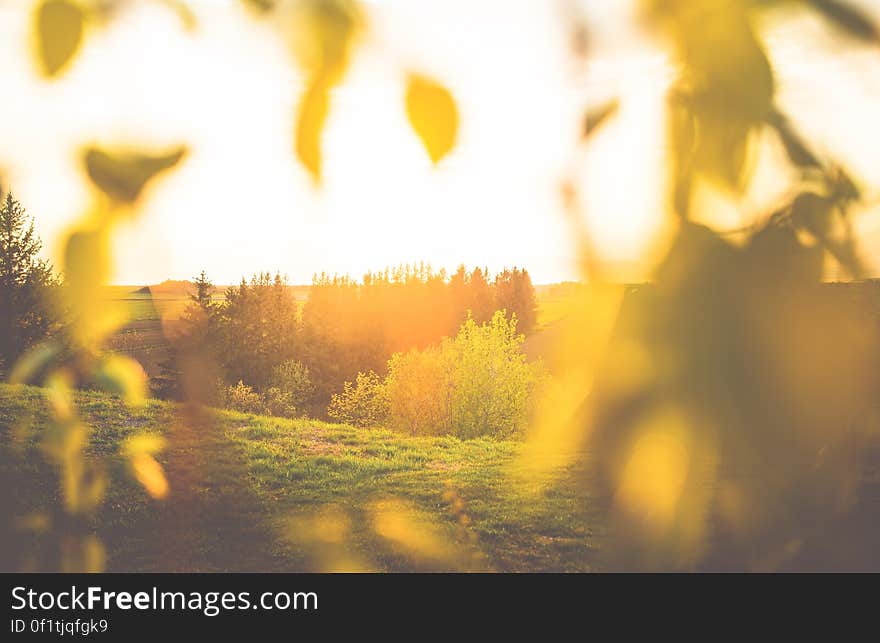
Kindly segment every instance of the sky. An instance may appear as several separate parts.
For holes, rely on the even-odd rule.
[[[427,261],[437,268],[525,266],[539,284],[579,278],[571,235],[560,197],[560,182],[571,177],[580,185],[587,224],[605,260],[626,265],[644,256],[662,219],[662,96],[672,73],[663,50],[634,31],[631,2],[583,2],[581,8],[591,27],[591,62],[580,66],[571,55],[563,3],[544,0],[377,0],[365,3],[369,25],[344,81],[334,93],[324,141],[325,178],[319,190],[293,156],[293,121],[303,81],[276,25],[250,17],[236,0],[189,1],[200,25],[190,33],[162,2],[134,1],[110,22],[90,29],[81,52],[65,75],[51,83],[39,78],[30,50],[31,0],[0,1],[0,175],[35,219],[48,256],[55,258],[65,230],[88,208],[91,196],[78,164],[78,151],[88,143],[161,147],[184,142],[191,150],[182,166],[161,178],[145,196],[138,218],[118,229],[114,283],[141,284],[194,276],[204,268],[215,283],[232,283],[258,270],[281,271],[294,283],[308,283],[317,272],[360,274],[394,264]],[[806,134],[845,161],[874,197],[880,196],[880,126],[880,50],[846,46],[815,20],[801,18],[773,30],[769,38],[780,86],[780,99]],[[438,167],[432,166],[407,123],[402,102],[406,70],[428,73],[454,93],[462,116],[458,146]],[[577,145],[584,109],[611,96],[622,96],[622,110],[586,150]],[[752,190],[742,203],[757,210],[784,189],[785,177],[768,151]],[[857,219],[871,265],[880,251],[880,217],[875,206]],[[713,212],[735,224],[739,211],[719,201]],[[880,0],[860,3],[880,20]]]

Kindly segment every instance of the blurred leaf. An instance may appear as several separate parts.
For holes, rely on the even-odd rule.
[[[163,437],[159,435],[148,433],[143,433],[127,438],[123,443],[120,450],[121,454],[125,457],[130,458],[141,454],[154,455],[163,451],[167,445],[167,440]]]
[[[36,15],[35,32],[42,73],[48,77],[54,77],[67,65],[81,46],[85,16],[82,9],[75,3],[64,0],[46,0],[39,5]]]
[[[319,82],[309,86],[303,95],[300,104],[297,120],[295,138],[295,148],[297,156],[303,165],[307,168],[316,184],[320,183],[322,176],[322,155],[321,142],[323,129],[327,118],[329,107],[329,99],[327,87]]]
[[[121,454],[128,459],[132,474],[145,489],[151,497],[159,499],[166,497],[170,489],[162,466],[153,456],[166,448],[167,443],[164,437],[158,435],[145,433],[127,438],[121,448]]]
[[[775,280],[785,280],[794,284],[817,283],[821,280],[823,268],[823,252],[821,246],[807,247],[800,243],[792,226],[786,220],[776,221],[772,220],[750,239],[745,251],[745,259],[747,267],[755,273],[752,275],[756,282],[762,279],[767,279],[771,269]]]
[[[27,351],[23,356],[18,359],[9,376],[10,383],[17,384],[33,383],[39,375],[46,367],[61,351],[61,347],[58,343],[49,341],[38,344]]]
[[[161,0],[168,8],[176,13],[180,20],[184,28],[188,31],[194,31],[198,25],[197,19],[194,13],[187,3],[182,0]]]
[[[96,369],[95,378],[100,387],[107,391],[120,396],[129,404],[136,405],[142,404],[146,397],[148,379],[141,365],[134,359],[123,355],[115,354],[110,354],[101,358]]]
[[[832,184],[832,195],[839,205],[844,205],[850,202],[861,199],[861,191],[842,167],[835,167],[832,172],[831,180]]]
[[[396,551],[409,557],[417,564],[425,565],[435,568],[447,568],[454,569],[461,565],[466,559],[451,540],[429,516],[417,510],[415,506],[398,500],[384,500],[376,503],[371,507],[373,531],[386,540]]]
[[[131,465],[135,476],[151,497],[161,499],[167,496],[169,491],[169,486],[162,467],[152,456],[145,454],[140,454],[133,457],[131,461]]]
[[[108,152],[94,147],[86,150],[83,157],[87,172],[93,183],[113,200],[124,203],[131,203],[137,199],[147,182],[157,174],[175,166],[187,152],[186,148],[181,146],[166,154],[156,156],[134,152]]]
[[[248,9],[260,14],[266,14],[274,10],[277,4],[276,0],[242,0],[242,1]]]
[[[352,47],[357,29],[362,21],[358,4],[352,0],[296,0],[292,20],[293,33],[292,44],[296,57],[301,67],[314,82],[321,82],[331,86],[336,84],[340,81],[348,66]]]
[[[619,99],[615,98],[589,111],[586,116],[584,123],[583,138],[587,138],[591,136],[598,127],[605,123],[604,122],[618,113],[620,105]]]
[[[424,145],[431,159],[435,164],[450,152],[456,141],[459,117],[455,100],[446,88],[427,77],[411,74],[407,80],[406,103],[407,115],[412,126]]]
[[[872,42],[880,42],[880,34],[876,25],[860,10],[853,7],[846,3],[839,2],[835,0],[807,0],[808,4],[816,10],[820,12],[829,20],[852,36]]]
[[[776,131],[791,161],[797,165],[803,167],[821,167],[819,161],[807,147],[800,137],[794,130],[786,117],[777,110],[774,110],[769,119],[769,123]]]
[[[29,531],[36,533],[46,533],[51,527],[52,520],[50,515],[44,511],[34,511],[16,519],[15,524],[17,529]]]
[[[106,551],[102,542],[96,535],[88,535],[83,542],[83,567],[81,571],[88,573],[100,573],[104,571],[106,564]]]
[[[44,384],[47,401],[56,421],[62,422],[68,422],[74,418],[73,386],[71,374],[65,369],[59,369],[52,372],[47,378]]]
[[[764,47],[755,32],[747,6],[736,2],[715,2],[704,0],[697,2],[654,2],[655,10],[661,10],[667,18],[664,22],[676,45],[681,71],[670,97],[673,116],[670,132],[675,159],[675,200],[680,213],[686,214],[691,183],[695,175],[701,175],[735,191],[741,191],[746,183],[751,135],[766,120],[772,111],[775,83],[771,66]]]
[[[105,299],[103,288],[110,273],[109,233],[106,225],[99,223],[73,232],[68,236],[64,254],[64,266],[65,282],[62,290],[65,304],[70,313],[72,337],[82,347],[96,349],[105,335],[121,325],[126,318],[126,310],[121,306]]]
[[[855,278],[862,278],[865,269],[852,238],[835,236],[832,229],[835,215],[839,216],[840,211],[836,206],[840,205],[832,198],[824,197],[809,193],[803,193],[796,198],[791,207],[791,221],[798,227],[809,231],[830,254]],[[821,263],[818,270],[819,275],[813,280],[817,281],[821,276]]]

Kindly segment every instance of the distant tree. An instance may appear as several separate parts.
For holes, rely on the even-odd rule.
[[[219,308],[212,298],[215,288],[204,270],[191,282],[196,289],[181,317],[182,327],[181,335],[170,340],[167,358],[159,363],[160,373],[150,382],[154,391],[159,397],[208,402],[213,395],[211,389],[217,374],[216,352],[218,336],[218,316]]]
[[[278,365],[294,357],[299,333],[299,318],[297,305],[286,278],[277,273],[274,277],[267,273],[261,273],[253,276],[249,283],[243,279],[240,285],[227,289],[225,305],[220,309],[220,351],[223,356],[223,365],[228,381],[241,381],[257,389],[263,389],[269,385],[273,369]]]
[[[469,310],[473,319],[477,324],[481,324],[489,320],[495,311],[494,300],[493,294],[487,278],[487,271],[483,270],[478,267],[473,270],[468,281]]]
[[[537,322],[537,303],[535,290],[529,274],[525,269],[506,269],[497,276],[493,285],[495,293],[495,309],[506,311],[509,318],[516,317],[519,331],[527,335],[533,331]]]
[[[43,244],[35,232],[33,219],[28,217],[23,207],[9,191],[5,197],[0,208],[0,371],[8,370],[27,348],[50,335],[57,329],[58,323],[53,310],[52,294],[58,286],[58,280],[48,262],[37,256]]]

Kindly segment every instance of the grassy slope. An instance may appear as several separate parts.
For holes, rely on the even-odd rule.
[[[325,569],[348,564],[379,570],[487,569],[513,571],[589,570],[595,562],[593,527],[600,523],[591,502],[577,491],[585,486],[575,470],[536,497],[527,495],[508,475],[507,468],[519,448],[517,443],[484,440],[462,441],[452,438],[410,438],[382,430],[366,430],[306,420],[293,421],[213,411],[209,417],[184,422],[180,408],[153,400],[142,409],[128,410],[117,400],[98,393],[82,393],[77,401],[92,430],[91,454],[106,456],[111,484],[95,529],[107,547],[109,570],[283,571]],[[39,431],[45,426],[46,408],[41,389],[0,386],[0,486],[19,490],[0,499],[5,517],[57,506],[55,474],[39,452]],[[163,501],[151,501],[127,475],[117,450],[124,437],[144,430],[167,435],[171,446],[161,457],[173,492]],[[406,505],[405,520],[379,523],[374,510],[390,499]],[[29,416],[36,431],[22,437],[22,419]],[[21,551],[5,546],[3,555],[21,559]],[[424,533],[413,534],[411,525],[424,526]],[[39,538],[26,546],[31,550],[40,545]]]

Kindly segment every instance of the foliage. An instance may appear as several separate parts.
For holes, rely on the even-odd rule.
[[[309,369],[299,361],[289,360],[274,367],[270,380],[271,387],[278,390],[284,395],[289,396],[289,402],[293,408],[301,408],[311,401],[314,391],[314,386],[311,380]]]
[[[239,286],[228,289],[225,298],[225,304],[220,311],[220,350],[226,376],[229,381],[241,380],[258,389],[266,387],[269,383],[275,366],[294,357],[298,332],[298,310],[285,277],[277,273],[273,278],[268,272],[253,276],[249,283],[243,279]]]
[[[49,429],[44,432],[43,450],[48,461],[57,468],[62,511],[42,527],[53,536],[56,556],[63,571],[101,571],[106,563],[103,544],[90,525],[104,500],[107,479],[100,459],[85,457],[91,430],[81,419],[75,404],[74,391],[77,386],[96,385],[117,395],[129,404],[138,405],[145,403],[146,376],[140,364],[130,358],[117,354],[107,355],[103,349],[106,338],[124,323],[124,314],[105,300],[103,288],[111,265],[110,234],[123,216],[136,212],[136,197],[153,176],[174,163],[150,164],[155,155],[143,151],[130,153],[120,165],[111,156],[103,157],[103,177],[121,177],[129,192],[120,192],[99,177],[92,176],[97,193],[94,207],[76,223],[66,239],[63,251],[64,284],[60,298],[68,315],[64,351],[59,341],[43,342],[32,347],[19,359],[10,376],[10,381],[17,384],[40,382],[46,387],[50,405]],[[125,450],[132,472],[147,492],[157,498],[164,496],[167,488],[163,470],[154,456],[155,448],[142,451],[132,447]],[[84,151],[83,159],[86,164],[94,149]],[[180,148],[175,163],[182,158],[184,148]]]
[[[530,397],[539,383],[541,376],[541,365],[529,364],[521,350],[524,337],[517,333],[516,319],[507,319],[503,312],[499,310],[488,323],[478,326],[472,319],[466,322],[451,345],[454,368],[449,423],[454,434],[466,438],[488,435],[497,437],[515,435],[524,430],[528,419]]]
[[[416,74],[410,74],[407,79],[406,100],[407,116],[412,126],[422,141],[432,161],[436,164],[451,151],[456,141],[459,117],[454,98],[446,88],[429,78]]]
[[[505,311],[511,318],[515,317],[517,321],[517,327],[520,332],[527,335],[533,331],[537,323],[537,301],[535,291],[529,273],[524,269],[513,268],[512,270],[506,269],[496,276],[493,286],[495,303],[494,309]]]
[[[42,244],[35,232],[33,220],[28,220],[24,209],[10,192],[5,195],[0,211],[0,312],[0,372],[11,367],[26,349],[50,336],[58,327],[57,311],[53,310],[53,298],[57,295],[58,281],[50,264],[38,256]]]
[[[375,427],[383,425],[388,415],[388,402],[383,382],[377,374],[371,371],[367,373],[358,373],[355,383],[345,382],[341,393],[333,395],[327,411],[329,417],[353,426],[366,427]]]
[[[516,318],[508,319],[503,311],[497,311],[491,320],[479,326],[472,318],[464,323],[455,339],[446,339],[437,347],[395,355],[389,362],[385,388],[389,403],[389,420],[392,427],[417,435],[450,434],[463,438],[482,436],[507,437],[520,434],[525,428],[536,393],[543,376],[542,365],[528,363],[522,351],[523,336],[517,333]]]
[[[453,432],[450,409],[455,365],[451,360],[453,353],[447,340],[439,346],[395,354],[388,363],[388,374],[384,384],[389,404],[389,426],[412,435],[439,435]]]
[[[851,36],[877,43],[877,29],[860,11],[840,2],[717,2],[713,0],[649,0],[643,3],[648,23],[668,40],[677,75],[668,95],[669,209],[675,216],[673,240],[655,272],[655,288],[631,289],[623,300],[611,338],[596,361],[579,369],[580,393],[548,410],[546,426],[567,427],[579,438],[557,429],[554,438],[572,448],[590,439],[611,513],[612,543],[606,553],[608,564],[617,569],[693,569],[723,552],[726,569],[784,569],[820,559],[834,548],[867,548],[873,529],[854,529],[847,523],[853,510],[877,386],[876,367],[880,341],[868,301],[820,286],[826,262],[833,259],[855,278],[864,275],[848,211],[861,200],[862,191],[839,164],[804,140],[777,102],[778,81],[761,26],[762,10],[784,4],[816,10]],[[769,216],[746,212],[740,197],[751,187],[756,143],[769,131],[791,163],[789,194]],[[752,224],[729,235],[701,224],[713,214],[700,211],[699,188],[719,188]],[[587,233],[580,236],[589,280],[601,281]],[[587,114],[587,135],[618,110],[599,108]]]
[[[264,401],[261,395],[248,385],[239,380],[236,385],[223,387],[220,392],[219,403],[222,408],[233,410],[244,413],[258,414],[264,410]]]
[[[534,287],[526,270],[506,269],[489,282],[486,270],[478,268],[468,272],[462,265],[450,278],[443,271],[435,272],[429,265],[419,264],[366,274],[360,283],[346,277],[321,275],[315,278],[302,314],[302,334],[300,358],[309,367],[316,390],[316,400],[325,404],[343,381],[353,379],[358,372],[372,370],[382,374],[392,354],[435,345],[444,337],[453,336],[470,313],[477,324],[489,320],[495,311],[502,308],[526,320],[521,329],[527,333],[533,329],[536,318]]]

